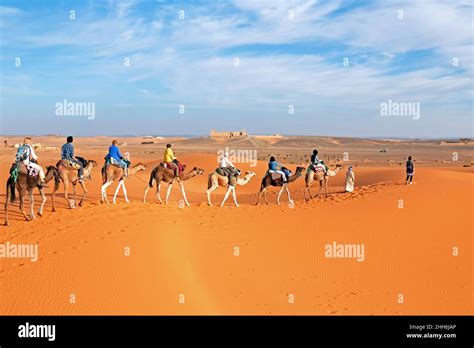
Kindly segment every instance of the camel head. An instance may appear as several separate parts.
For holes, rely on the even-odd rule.
[[[142,171],[146,170],[146,165],[140,162],[141,163],[136,164],[133,168],[137,170],[138,171]]]
[[[301,175],[301,174],[305,169],[305,167],[301,166],[297,166],[295,174],[299,176]]]
[[[256,174],[255,172],[247,171],[246,170],[244,177],[248,177],[249,179],[256,175]]]
[[[193,171],[197,174],[195,175],[202,175],[204,172],[204,170],[200,168],[196,167],[194,167],[192,171]]]
[[[89,160],[88,165],[88,166],[92,167],[97,166],[97,162],[94,160]]]

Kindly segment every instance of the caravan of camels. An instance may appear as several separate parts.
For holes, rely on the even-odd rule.
[[[37,163],[37,157],[32,146],[30,138],[25,138],[23,145],[19,146],[16,156],[16,160],[10,170],[10,175],[6,185],[7,191],[5,205],[5,225],[9,225],[8,214],[9,203],[14,203],[18,191],[20,204],[19,209],[27,221],[33,220],[35,216],[33,191],[37,187],[42,199],[38,214],[42,217],[46,199],[44,189],[49,182],[53,181],[54,185],[51,193],[52,211],[55,212],[55,194],[58,190],[62,181],[64,188],[64,196],[69,208],[75,208],[77,184],[82,187],[82,195],[78,205],[82,207],[88,192],[85,181],[92,178],[93,169],[98,163],[93,160],[87,160],[74,154],[73,137],[68,137],[66,142],[61,149],[61,159],[53,166],[46,166],[46,174]],[[320,186],[317,196],[324,187],[327,197],[327,186],[329,178],[336,175],[343,166],[337,164],[333,171],[322,161],[317,158],[318,150],[313,150],[310,163],[307,168],[300,166],[296,167],[294,173],[278,163],[272,155],[268,164],[268,169],[262,179],[256,204],[260,203],[261,198],[269,205],[266,195],[268,190],[271,186],[280,188],[277,197],[276,203],[280,205],[280,195],[286,190],[289,204],[293,204],[288,186],[300,178],[305,171],[305,200],[313,199],[310,189],[314,181],[319,181]],[[167,183],[167,187],[164,205],[168,203],[171,190],[175,183],[179,186],[184,204],[189,205],[185,190],[184,183],[188,180],[205,173],[203,169],[196,167],[187,172],[185,164],[181,164],[174,155],[171,144],[167,144],[164,153],[163,161],[152,170],[144,192],[143,200],[145,204],[148,191],[156,184],[156,199],[163,204],[161,196],[161,183]],[[115,204],[118,193],[122,189],[125,201],[129,202],[125,183],[127,178],[147,169],[146,165],[142,163],[131,166],[128,154],[122,155],[117,145],[118,141],[114,140],[105,159],[105,163],[101,170],[102,181],[101,192],[101,202],[108,204],[107,189],[114,181],[118,182],[113,198]],[[236,186],[246,185],[257,174],[250,171],[242,173],[233,165],[227,152],[221,156],[218,168],[208,175],[208,183],[206,192],[207,204],[212,207],[211,193],[219,187],[227,188],[226,192],[220,206],[224,205],[231,193],[235,206],[239,206],[236,194]],[[25,194],[29,194],[30,210],[29,216],[24,209]],[[72,199],[68,193],[70,183],[72,187]]]

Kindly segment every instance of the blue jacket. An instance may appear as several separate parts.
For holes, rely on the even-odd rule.
[[[122,160],[123,157],[118,147],[114,145],[113,145],[109,147],[109,152],[107,156],[107,157],[116,159],[118,161]]]
[[[74,145],[71,143],[67,143],[63,145],[62,144],[61,153],[61,158],[63,159],[74,160]]]
[[[270,162],[269,163],[269,169],[275,171],[276,171],[279,165],[278,162],[274,161]]]

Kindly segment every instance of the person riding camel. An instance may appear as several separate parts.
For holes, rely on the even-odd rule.
[[[83,163],[75,158],[74,153],[73,137],[68,135],[67,139],[67,143],[62,145],[61,150],[61,159],[70,161],[79,166],[78,172],[79,178],[79,182],[83,182],[84,180],[84,172]]]
[[[105,158],[106,162],[124,169],[125,177],[129,176],[128,175],[128,168],[131,162],[127,160],[125,156],[122,155],[117,145],[118,141],[113,139],[112,144],[109,148],[109,152]]]
[[[273,172],[281,175],[284,184],[285,183],[287,182],[287,176],[285,172],[285,171],[282,170],[282,166],[280,165],[279,165],[274,156],[271,156],[270,159],[268,167],[269,167],[269,170],[270,176]]]
[[[329,169],[325,163],[321,160],[319,160],[318,155],[318,150],[316,149],[314,149],[312,154],[311,157],[311,165],[314,171],[316,171],[316,166],[319,165],[324,165],[324,170],[326,173],[328,169]]]
[[[175,157],[173,152],[171,148],[172,146],[171,144],[167,144],[164,153],[164,162],[168,167],[174,171],[175,177],[176,179],[179,175],[179,168],[176,162],[177,161],[177,157]]]
[[[31,146],[32,140],[30,137],[25,137],[23,144],[18,149],[16,157],[16,162],[20,162],[24,164],[28,170],[31,168],[38,173],[40,179],[40,183],[38,186],[42,188],[45,187],[45,175],[43,170],[41,166],[37,164],[38,157],[35,153],[33,147]]]
[[[222,172],[224,172],[227,176],[229,180],[229,184],[234,187],[236,177],[241,173],[238,170],[230,160],[229,157],[229,153],[225,152],[223,156],[221,157],[220,162],[220,168]]]

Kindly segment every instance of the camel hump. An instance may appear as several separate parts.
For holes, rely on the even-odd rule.
[[[82,157],[78,156],[74,157],[81,163],[83,167],[87,167],[87,166],[89,162],[89,161]]]

